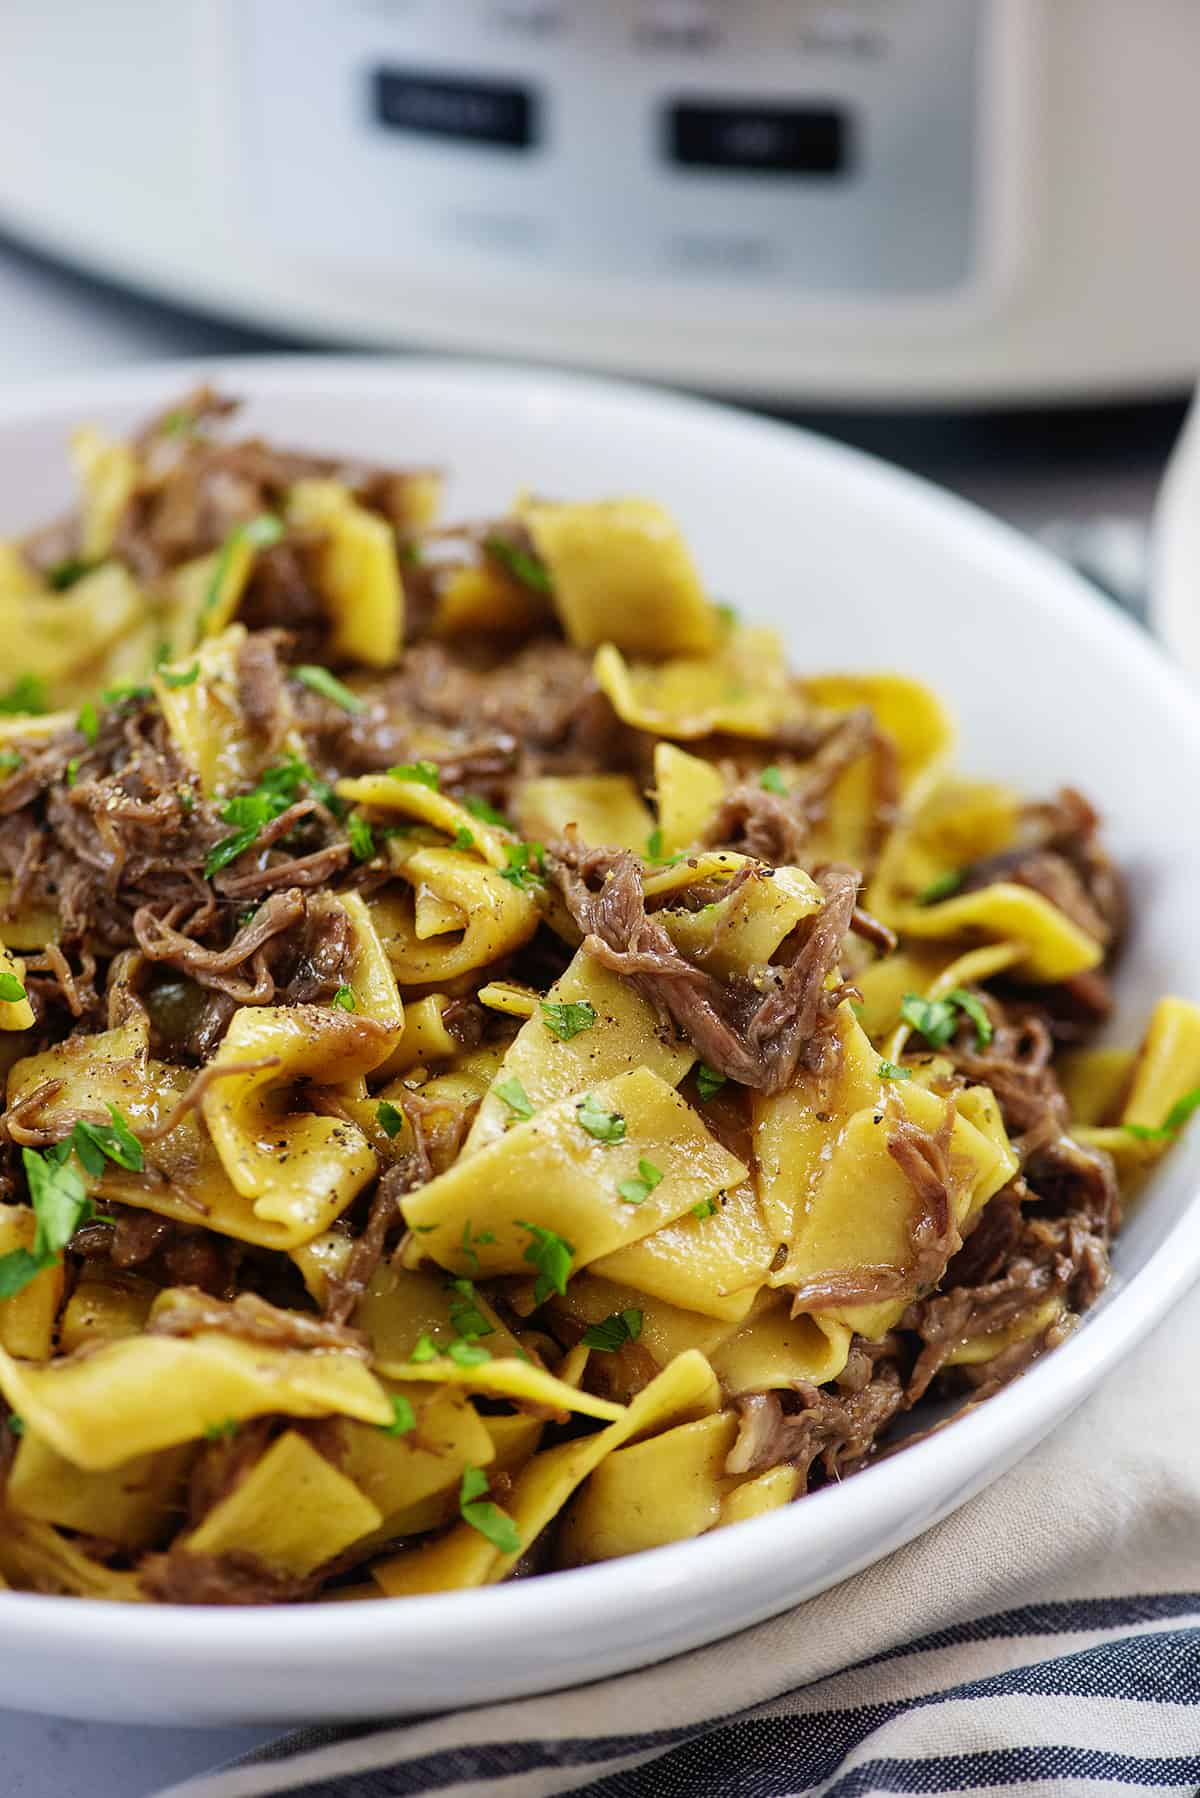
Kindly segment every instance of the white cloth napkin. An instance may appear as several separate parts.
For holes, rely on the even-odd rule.
[[[250,1763],[172,1788],[159,1798],[239,1798],[288,1792],[308,1798],[380,1798],[436,1792],[446,1798],[534,1798],[571,1791],[612,1798],[764,1798],[791,1793],[856,1798],[886,1792],[1022,1794],[1195,1793],[1200,1786],[1200,1292],[1194,1292],[1081,1410],[1018,1467],[929,1533],[865,1572],[773,1621],[687,1656],[585,1688],[365,1731],[309,1731],[287,1738]]]

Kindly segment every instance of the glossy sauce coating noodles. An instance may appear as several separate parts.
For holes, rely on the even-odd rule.
[[[778,638],[711,601],[676,525],[652,500],[521,500],[495,520],[438,525],[436,476],[281,450],[237,436],[228,402],[201,391],[121,443],[88,428],[72,441],[81,500],[64,521],[0,548],[0,615],[20,658],[0,705],[0,1050],[6,1082],[0,1162],[0,1585],[42,1592],[195,1603],[393,1596],[468,1587],[620,1555],[750,1518],[860,1469],[934,1398],[976,1403],[1060,1340],[1103,1289],[1122,1199],[1184,1125],[1200,1090],[1200,1012],[1163,998],[1135,1050],[1093,1048],[1126,924],[1126,900],[1087,800],[1068,789],[1036,802],[954,773],[949,715],[914,677],[790,671]]]

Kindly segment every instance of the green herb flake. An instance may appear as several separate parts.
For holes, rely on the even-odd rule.
[[[100,697],[104,706],[116,706],[128,701],[140,701],[154,697],[152,687],[141,683],[129,682],[119,682],[103,690]]]
[[[256,550],[270,547],[280,542],[285,534],[283,521],[271,513],[262,513],[247,521],[233,527],[227,534],[220,548],[200,611],[201,626],[218,602],[234,553],[241,543]]]
[[[685,858],[682,851],[669,855],[664,852],[664,839],[661,827],[656,827],[647,837],[643,859],[663,868],[668,868],[676,865]]]
[[[551,1229],[517,1219],[518,1227],[530,1232],[532,1239],[522,1257],[538,1271],[535,1286],[535,1304],[540,1305],[554,1292],[564,1294],[571,1271],[574,1246]]]
[[[606,1352],[616,1352],[629,1342],[636,1341],[642,1331],[643,1313],[640,1309],[630,1308],[612,1314],[599,1323],[591,1325],[586,1329],[581,1339],[583,1345],[591,1349]]]
[[[544,884],[544,848],[539,842],[530,841],[505,846],[506,866],[500,873],[502,878],[524,891],[530,891]]]
[[[576,1106],[576,1114],[581,1127],[596,1140],[605,1143],[614,1143],[623,1140],[626,1135],[626,1122],[623,1115],[606,1110],[592,1093],[585,1093]]]
[[[46,570],[45,578],[47,583],[53,590],[61,592],[69,589],[85,576],[101,565],[100,560],[88,559],[77,557],[67,557],[54,564]]]
[[[472,1341],[494,1333],[494,1329],[480,1308],[474,1284],[470,1279],[457,1278],[450,1281],[449,1319],[456,1336],[465,1341]]]
[[[378,1103],[376,1110],[376,1121],[389,1139],[394,1139],[404,1128],[404,1115],[391,1101],[383,1100]]]
[[[351,815],[347,822],[347,831],[352,853],[357,861],[368,861],[375,855],[375,844],[374,835],[371,825],[361,814],[356,813]]]
[[[462,797],[460,802],[466,810],[481,821],[508,830],[514,829],[511,822],[498,810],[481,797],[470,795]]]
[[[67,786],[72,789],[77,782],[81,761],[80,756],[73,756],[67,762],[65,771]]]
[[[915,994],[906,994],[901,1001],[900,1014],[903,1021],[924,1037],[925,1041],[935,1049],[944,1047],[955,1033],[957,1026],[957,1007],[948,999],[927,999]]]
[[[24,1420],[20,1415],[14,1412],[9,1414],[7,1421],[9,1431],[15,1438],[23,1436],[25,1428]]]
[[[238,1432],[240,1425],[238,1420],[234,1418],[228,1418],[206,1426],[204,1433],[205,1438],[211,1442],[217,1442],[232,1439]]]
[[[330,672],[321,666],[305,664],[296,666],[292,671],[295,678],[312,691],[351,714],[361,714],[367,710],[367,703]]]
[[[640,1158],[638,1164],[638,1178],[630,1178],[618,1183],[617,1190],[620,1197],[629,1204],[638,1205],[644,1202],[664,1178],[663,1171],[645,1158]]]
[[[141,1173],[144,1169],[144,1156],[142,1146],[126,1119],[114,1105],[109,1104],[110,1124],[99,1125],[82,1120],[76,1124],[70,1138],[71,1146],[88,1173],[96,1177],[102,1173],[105,1158],[128,1171]]]
[[[333,1006],[348,1012],[354,1012],[357,1008],[356,999],[353,989],[347,985],[341,985],[334,994],[331,1002]]]
[[[267,769],[252,792],[231,798],[220,812],[222,820],[237,827],[231,835],[221,840],[209,851],[204,864],[204,874],[207,879],[233,861],[252,845],[265,825],[282,815],[296,800],[301,786],[307,784],[313,797],[323,801],[326,793],[333,797],[327,783],[317,781],[310,766],[294,753],[281,763]]]
[[[518,1554],[522,1546],[521,1539],[511,1516],[482,1496],[489,1490],[489,1479],[482,1469],[468,1466],[463,1473],[460,1489],[460,1512],[463,1519],[503,1554]]]
[[[393,1411],[392,1421],[385,1425],[379,1426],[385,1434],[391,1437],[398,1437],[411,1433],[416,1427],[416,1413],[410,1400],[403,1394],[393,1393],[389,1395]]]
[[[387,769],[388,776],[402,782],[421,785],[433,791],[439,790],[440,782],[440,771],[436,764],[427,760],[421,760],[413,763],[394,765]]]
[[[541,1000],[540,1008],[546,1027],[563,1042],[568,1042],[582,1032],[591,1029],[597,1023],[597,1013],[589,1001],[550,1002]]]
[[[931,905],[956,893],[961,886],[964,876],[961,870],[951,870],[938,877],[916,895],[915,904],[923,906]]]
[[[469,851],[475,847],[476,841],[474,834],[466,827],[462,826],[456,830],[453,841],[453,847],[461,851]]]
[[[878,1066],[878,1075],[880,1079],[890,1081],[900,1081],[912,1079],[913,1069],[892,1063],[882,1059]]]
[[[698,1095],[702,1102],[708,1102],[727,1082],[727,1077],[701,1062],[696,1071],[696,1083]]]
[[[94,1212],[80,1175],[68,1160],[71,1143],[63,1142],[44,1152],[23,1147],[22,1160],[36,1221],[33,1251],[21,1248],[0,1256],[0,1300],[12,1297],[23,1290],[41,1271],[58,1263],[61,1253],[76,1231]]]
[[[15,772],[21,767],[23,758],[20,753],[10,748],[0,749],[0,775],[7,775]]]
[[[421,1364],[429,1362],[438,1358],[439,1352],[428,1332],[422,1332],[418,1337],[417,1341],[409,1356],[409,1360],[415,1364]]]
[[[552,584],[546,566],[535,554],[497,535],[486,538],[483,547],[488,554],[503,567],[505,571],[522,584],[539,593],[549,595],[552,591]]]
[[[177,690],[189,687],[195,683],[198,678],[200,670],[198,661],[181,672],[175,672],[165,666],[160,668],[160,677],[164,686],[169,690]]]
[[[1130,1123],[1121,1126],[1127,1133],[1139,1140],[1152,1141],[1169,1140],[1177,1134],[1200,1106],[1200,1087],[1192,1089],[1173,1104],[1160,1126],[1152,1126]]]
[[[0,699],[0,713],[7,715],[45,715],[49,709],[48,693],[45,681],[31,674],[23,674],[17,678],[12,687]]]
[[[523,1121],[532,1118],[534,1114],[534,1106],[520,1080],[516,1076],[496,1083],[493,1089],[497,1095],[517,1118]]]
[[[484,1364],[491,1359],[490,1351],[480,1345],[458,1338],[450,1344],[447,1350],[448,1357],[456,1364],[463,1367],[470,1367]]]
[[[717,1209],[717,1202],[713,1197],[698,1202],[691,1208],[693,1216],[701,1220],[706,1219],[716,1214]]]
[[[88,701],[81,707],[76,720],[76,727],[91,747],[96,743],[99,733],[99,719],[97,709],[93,702]]]
[[[19,1003],[27,998],[26,990],[21,981],[15,974],[5,971],[0,973],[0,1001],[7,1003]]]
[[[769,765],[762,770],[759,777],[759,784],[762,789],[777,796],[786,796],[788,789],[782,773],[779,767],[775,765]]]

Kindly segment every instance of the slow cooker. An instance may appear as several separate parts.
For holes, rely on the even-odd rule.
[[[603,367],[789,404],[951,405],[1163,393],[1186,385],[1200,363],[1200,105],[1200,7],[1192,0],[644,0],[105,0],[102,6],[43,0],[0,15],[0,228],[75,264],[186,304],[312,339],[492,352]]]

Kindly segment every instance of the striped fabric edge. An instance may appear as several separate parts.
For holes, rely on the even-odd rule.
[[[527,1798],[573,1791],[591,1798],[717,1798],[753,1792],[755,1798],[856,1798],[859,1793],[1030,1792],[1047,1780],[1055,1793],[1078,1790],[1172,1791],[1200,1785],[1200,1592],[1049,1603],[1005,1612],[920,1638],[759,1705],[753,1713],[728,1713],[665,1730],[542,1738],[501,1736],[503,1707],[392,1725],[298,1731],[231,1768],[172,1787],[158,1798],[259,1798],[287,1792],[298,1798],[405,1798],[427,1793],[462,1798],[507,1794]],[[994,1737],[999,1712],[1045,1700],[1082,1701],[1072,1740],[1039,1742],[1015,1721],[1012,1748],[982,1740],[970,1753],[858,1755],[885,1730],[890,1740],[928,1707],[952,1707],[959,1743],[964,1727]],[[954,1647],[955,1680],[913,1692],[913,1667],[904,1668],[905,1696],[892,1695],[888,1664]],[[1153,1705],[1156,1722],[1169,1721],[1181,1753],[1142,1755],[1130,1751],[1131,1708]],[[826,1690],[874,1668],[871,1703],[825,1704]],[[1056,1637],[1086,1638],[1055,1654]],[[941,1709],[939,1729],[952,1713]]]

